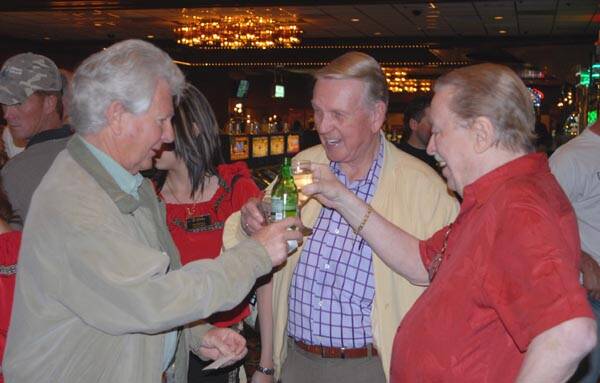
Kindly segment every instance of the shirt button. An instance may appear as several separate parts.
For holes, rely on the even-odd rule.
[[[322,307],[323,305],[323,301],[319,301],[318,303],[319,307]]]
[[[330,267],[330,265],[329,264],[325,264],[324,267],[325,269],[329,269]]]
[[[337,227],[334,232],[335,234],[339,234],[339,230]]]

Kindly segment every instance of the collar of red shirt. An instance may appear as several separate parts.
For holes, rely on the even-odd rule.
[[[504,183],[513,178],[541,173],[550,171],[546,154],[542,153],[530,153],[517,158],[503,165],[484,175],[469,185],[464,188],[464,198],[461,207],[461,215],[475,206],[484,204],[499,188]]]

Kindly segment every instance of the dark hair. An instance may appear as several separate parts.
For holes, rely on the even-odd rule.
[[[182,159],[186,166],[192,187],[190,197],[193,197],[197,190],[204,190],[206,176],[218,175],[217,166],[225,162],[222,155],[217,121],[211,106],[203,94],[192,84],[187,83],[183,90],[172,121],[174,132],[174,152],[177,158]],[[157,177],[157,186],[159,190],[163,187],[165,174]]]
[[[412,133],[410,126],[410,120],[412,119],[418,122],[423,118],[425,114],[425,110],[430,106],[432,98],[431,96],[421,96],[423,97],[418,97],[411,100],[405,109],[404,114],[402,140],[405,141],[409,139]]]

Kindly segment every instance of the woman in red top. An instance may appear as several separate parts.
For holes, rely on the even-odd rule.
[[[253,181],[245,163],[224,164],[218,132],[218,127],[212,108],[202,93],[189,83],[185,89],[172,121],[175,136],[174,145],[165,145],[155,162],[155,167],[161,171],[157,179],[157,188],[161,197],[166,202],[167,224],[180,253],[182,264],[201,259],[214,258],[220,255],[224,222],[233,213],[239,210],[250,197],[260,197],[261,193]],[[237,381],[239,364],[232,367],[208,371],[201,371],[208,363],[202,361],[190,352],[190,367],[188,378],[190,382],[222,382]],[[232,310],[215,314],[208,319],[214,326],[225,327],[237,324],[250,314],[247,300]]]
[[[12,230],[8,224],[11,221],[15,218],[5,193],[0,186],[0,362],[2,359],[6,342],[11,313],[15,283],[17,258],[20,245],[21,236],[21,232]],[[0,368],[0,383],[4,382]]]

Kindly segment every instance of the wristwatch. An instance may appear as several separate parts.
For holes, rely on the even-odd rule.
[[[275,372],[274,368],[266,368],[259,365],[256,368],[256,370],[266,375],[270,375],[268,376],[274,375],[274,371]]]

